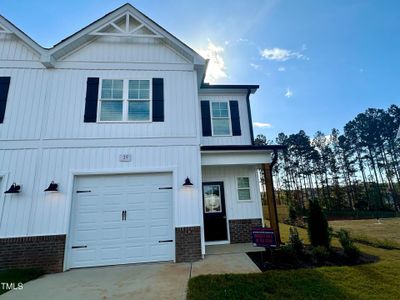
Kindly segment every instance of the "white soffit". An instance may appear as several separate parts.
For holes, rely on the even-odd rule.
[[[201,165],[204,166],[227,165],[254,165],[267,163],[271,163],[271,152],[256,152],[251,152],[203,152],[201,155]]]

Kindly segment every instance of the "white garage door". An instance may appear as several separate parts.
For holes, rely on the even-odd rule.
[[[77,177],[75,181],[71,222],[69,250],[69,268],[77,267],[109,265],[142,262],[174,260],[173,228],[172,217],[172,177],[170,173],[155,173],[151,174],[90,176]]]

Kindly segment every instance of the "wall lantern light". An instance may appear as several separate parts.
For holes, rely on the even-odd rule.
[[[12,194],[21,192],[20,191],[20,187],[21,189],[20,185],[18,185],[15,183],[13,183],[9,189],[5,192],[3,193],[8,194]]]
[[[58,184],[54,183],[54,181],[51,181],[51,182],[48,188],[43,191],[48,192],[57,192],[58,190]]]
[[[193,187],[193,185],[190,180],[188,176],[185,180],[184,184],[182,185],[185,187]]]

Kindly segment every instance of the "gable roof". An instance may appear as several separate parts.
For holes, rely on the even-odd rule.
[[[98,35],[109,35],[160,38],[163,42],[185,58],[190,62],[194,64],[194,68],[198,73],[198,81],[200,86],[201,80],[204,77],[207,65],[207,61],[191,48],[181,41],[155,22],[128,3],[127,3],[109,13],[68,37],[64,39],[50,48],[45,48],[41,46],[34,41],[27,35],[4,17],[0,15],[0,32],[14,34],[39,55],[40,55],[42,64],[49,68],[54,67],[55,62],[60,58],[70,53],[81,46],[98,38]],[[125,31],[118,23],[124,17],[128,20]],[[132,20],[135,24],[128,28],[128,22]],[[112,32],[108,31],[107,26],[111,26]]]
[[[37,54],[40,56],[44,53],[45,49],[38,44],[22,31],[12,23],[0,14],[0,33],[9,34],[13,34],[19,38],[22,42]]]
[[[95,39],[100,35],[135,36],[145,36],[159,38],[166,44],[195,65],[205,65],[206,60],[191,48],[170,33],[158,24],[132,6],[131,4],[127,3],[109,13],[68,37],[64,39],[49,49],[49,55],[56,59],[64,56],[79,47]],[[128,23],[131,20],[139,25],[129,30]],[[121,26],[117,22],[124,22],[124,16],[127,21],[126,30]],[[146,34],[136,34],[140,30]],[[107,30],[113,30],[113,32],[107,32]]]

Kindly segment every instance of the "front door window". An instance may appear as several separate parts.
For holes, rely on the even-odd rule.
[[[205,185],[204,188],[204,209],[205,213],[219,213],[222,211],[221,200],[220,186],[218,185]]]

